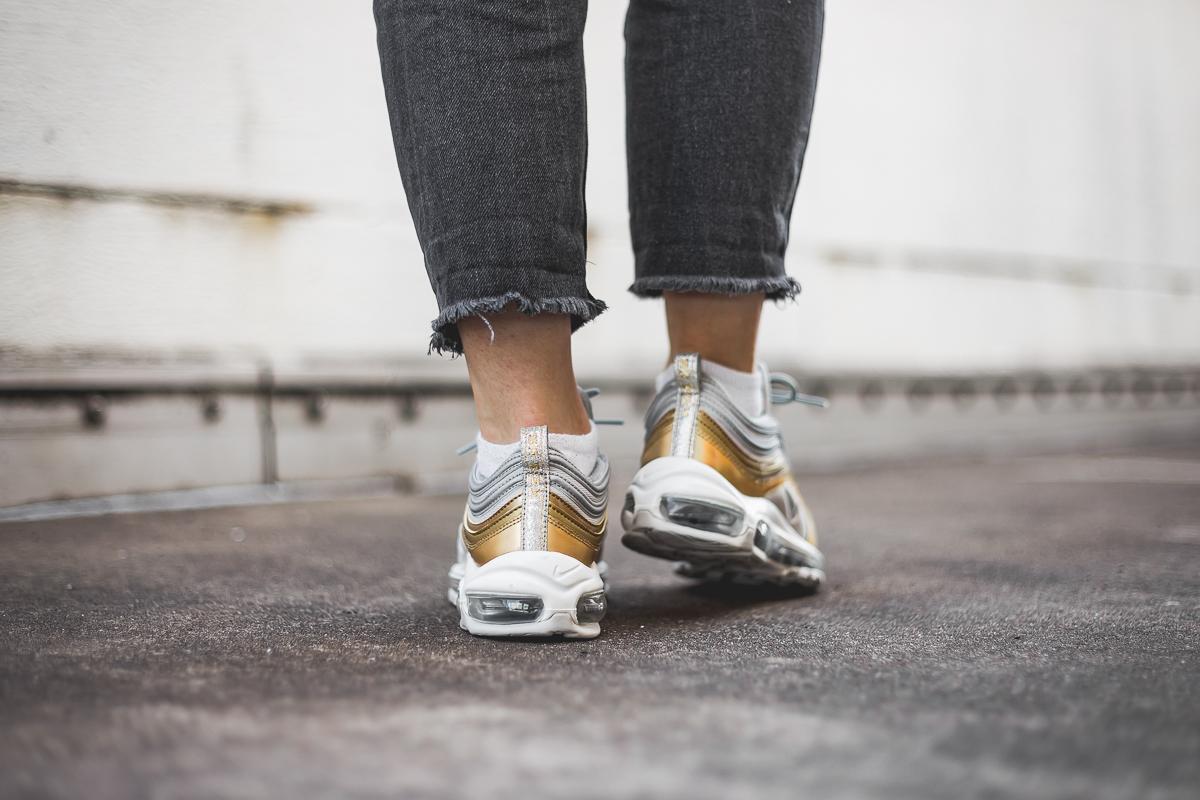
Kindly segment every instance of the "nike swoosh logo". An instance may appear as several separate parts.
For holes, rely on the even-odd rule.
[[[574,571],[579,567],[575,566],[565,566],[561,564],[556,564],[552,571],[553,577],[556,578]]]

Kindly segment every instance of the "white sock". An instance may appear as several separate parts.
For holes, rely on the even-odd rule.
[[[768,406],[767,384],[764,365],[759,364],[753,372],[741,372],[710,361],[701,359],[701,372],[717,381],[742,412],[752,418],[761,416],[767,412]],[[662,389],[674,376],[673,364],[657,376],[655,383],[656,392]]]
[[[519,442],[505,443],[495,443],[485,440],[481,433],[476,434],[476,456],[474,470],[479,480],[484,480],[491,476],[504,461],[519,449]]]
[[[752,418],[763,415],[767,410],[767,399],[765,382],[761,365],[752,372],[742,372],[708,361],[701,360],[701,371],[717,381],[743,413]]]
[[[585,475],[590,475],[598,458],[598,438],[596,429],[593,424],[587,434],[577,435],[549,433],[549,445],[557,450]],[[519,449],[519,442],[505,443],[494,443],[487,440],[477,432],[476,443],[476,460],[474,469],[479,479],[487,479],[508,458]]]

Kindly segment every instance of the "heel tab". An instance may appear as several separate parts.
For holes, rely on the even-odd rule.
[[[519,436],[523,460],[527,461],[532,458],[537,458],[539,454],[543,459],[547,457],[548,451],[548,428],[545,424],[535,426],[525,426],[520,429]]]
[[[675,361],[675,381],[677,386],[676,401],[672,429],[671,455],[689,458],[693,457],[697,415],[699,410],[700,388],[700,358],[697,353],[677,354]]]
[[[549,506],[549,470],[548,429],[546,425],[522,427],[520,431],[520,440],[524,478],[524,490],[521,517],[521,550],[547,550],[547,533]]]
[[[679,382],[690,381],[694,378],[698,380],[700,369],[700,358],[699,353],[682,353],[675,356],[674,363],[675,378]]]

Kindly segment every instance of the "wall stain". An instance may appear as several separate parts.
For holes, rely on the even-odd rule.
[[[16,195],[45,197],[63,200],[80,200],[96,202],[132,202],[176,208],[213,210],[232,214],[262,216],[274,218],[311,213],[315,210],[311,204],[301,201],[243,197],[204,193],[161,191],[96,187],[82,184],[30,182],[10,179],[0,179],[0,195]]]

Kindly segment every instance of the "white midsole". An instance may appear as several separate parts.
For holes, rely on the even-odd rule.
[[[461,627],[475,635],[488,636],[542,636],[561,635],[571,638],[591,638],[600,634],[599,622],[579,622],[576,613],[582,596],[605,590],[600,564],[586,565],[566,554],[546,551],[515,551],[501,555],[480,566],[475,563],[459,540],[459,559],[451,568],[448,598],[459,610]],[[469,595],[491,595],[540,598],[543,605],[542,613],[535,621],[510,623],[487,622],[473,618],[468,611]]]
[[[696,460],[682,457],[668,456],[650,461],[637,472],[629,489],[633,504],[622,511],[622,525],[628,533],[642,530],[663,531],[691,541],[701,548],[706,543],[714,545],[715,551],[753,551],[755,532],[760,522],[765,522],[775,536],[783,538],[789,546],[808,554],[818,563],[823,561],[820,551],[798,532],[773,502],[766,498],[745,496],[716,470]],[[742,511],[743,519],[740,531],[732,535],[707,531],[679,524],[666,517],[662,511],[662,499],[665,495],[696,500]]]

